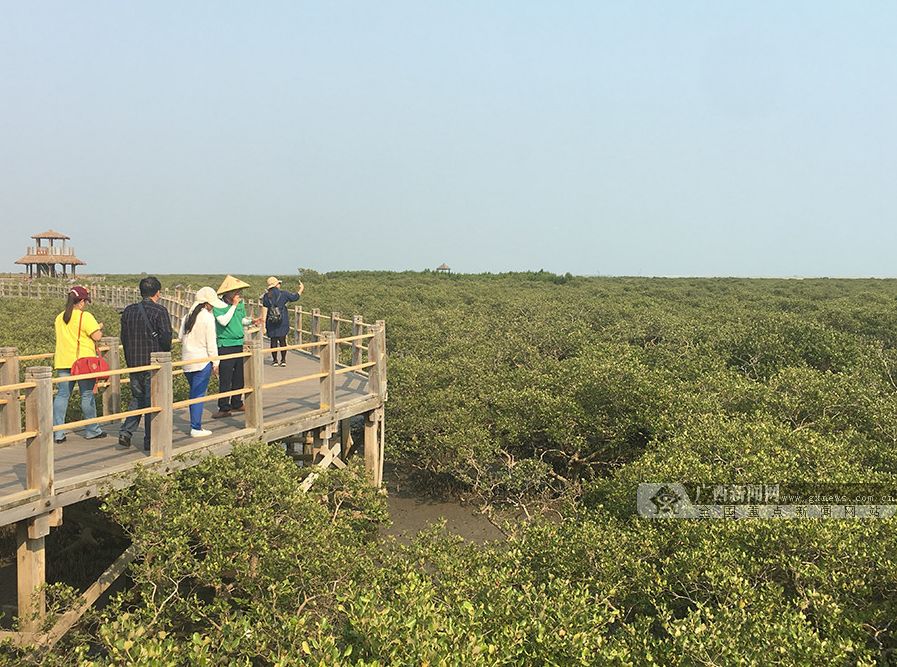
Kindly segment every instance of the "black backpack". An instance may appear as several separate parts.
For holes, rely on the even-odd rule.
[[[267,309],[266,322],[271,325],[276,326],[282,323],[284,317],[283,312],[283,308],[279,306],[272,300],[272,305]]]

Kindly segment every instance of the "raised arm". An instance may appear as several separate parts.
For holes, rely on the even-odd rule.
[[[217,321],[221,326],[226,327],[229,323],[233,316],[236,308],[236,304],[232,304],[226,312],[216,317]]]

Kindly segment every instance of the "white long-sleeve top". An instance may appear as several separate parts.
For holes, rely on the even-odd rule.
[[[181,326],[180,335],[182,350],[182,360],[201,359],[218,355],[215,322],[215,318],[211,312],[204,308],[198,314],[192,330],[188,333],[184,333],[185,318]],[[197,364],[188,364],[184,366],[184,372],[195,372],[203,369],[210,362],[202,362]],[[216,360],[212,362],[214,367],[218,368],[219,362]]]

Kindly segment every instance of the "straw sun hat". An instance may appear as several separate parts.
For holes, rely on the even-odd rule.
[[[272,276],[267,279],[266,284],[267,288],[269,289],[280,286],[283,282],[276,277]]]
[[[230,291],[248,288],[250,287],[250,285],[236,278],[231,275],[227,275],[217,290],[217,294],[223,294]]]

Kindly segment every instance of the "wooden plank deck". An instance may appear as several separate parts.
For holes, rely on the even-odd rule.
[[[133,435],[131,448],[125,449],[117,445],[119,421],[102,425],[108,437],[95,440],[84,439],[82,431],[67,432],[66,442],[56,444],[54,449],[55,485],[58,492],[85,479],[101,477],[150,459],[149,452],[143,452],[143,424]],[[319,380],[315,379],[295,384],[263,390],[265,440],[284,436],[285,429],[276,427],[295,421],[305,415],[312,417],[320,408]],[[174,417],[173,440],[173,455],[229,440],[245,429],[245,418],[242,412],[223,419],[212,419],[210,415],[218,409],[215,400],[205,405],[203,426],[214,434],[205,438],[191,438],[188,409],[177,410]],[[0,450],[0,504],[5,503],[12,495],[24,492],[26,488],[25,444],[21,443]],[[300,352],[290,351],[285,368],[272,366],[269,356],[265,361],[263,382],[268,383],[320,372],[320,359]],[[367,377],[358,373],[350,372],[336,376],[336,411],[361,414],[350,409],[353,403],[363,404],[367,395]]]

